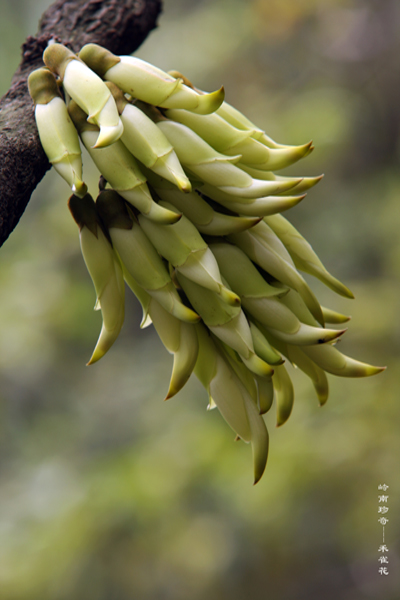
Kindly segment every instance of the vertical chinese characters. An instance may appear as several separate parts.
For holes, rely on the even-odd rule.
[[[378,521],[382,526],[382,544],[379,546],[378,551],[380,554],[378,560],[380,564],[378,571],[380,575],[388,575],[389,571],[387,566],[390,562],[386,553],[389,552],[389,549],[385,543],[385,526],[389,520],[386,516],[379,516]],[[383,494],[378,495],[378,514],[384,515],[389,512],[388,501],[389,495]],[[381,484],[378,486],[378,490],[386,492],[389,486],[385,484]]]

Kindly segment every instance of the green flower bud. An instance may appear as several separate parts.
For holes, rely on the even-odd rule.
[[[183,275],[198,284],[219,294],[223,300],[229,304],[236,305],[240,304],[239,298],[223,285],[217,263],[214,256],[196,228],[186,217],[182,216],[178,223],[171,225],[164,226],[139,217],[139,222],[156,249],[166,259]],[[164,207],[174,210],[173,206],[167,203],[161,203]]]
[[[34,71],[29,75],[28,84],[30,94],[35,104],[35,118],[41,143],[49,161],[77,195],[84,196],[87,192],[87,188],[82,179],[82,162],[81,151],[78,134],[69,116],[67,108],[59,93],[58,86],[53,74],[47,68],[41,68]]]
[[[124,321],[124,299],[125,289],[121,265],[113,250],[109,241],[104,233],[92,197],[88,194],[82,198],[72,196],[69,201],[69,207],[72,215],[80,229],[80,239],[82,254],[96,291],[97,298],[95,308],[100,309],[102,313],[103,323],[100,335],[94,351],[88,364],[92,364],[100,359],[110,348],[117,338]]]
[[[124,129],[121,140],[132,154],[147,167],[174,184],[182,191],[191,191],[191,184],[183,170],[171,144],[153,121],[141,110],[137,107],[128,103],[121,90],[113,84],[107,83],[117,103]]]
[[[88,44],[81,49],[79,56],[87,65],[105,79],[114,83],[126,93],[147,103],[166,108],[183,108],[201,114],[209,114],[218,108],[224,100],[224,88],[209,94],[202,94],[198,93],[184,84],[181,79],[177,79],[147,62],[136,57],[128,56],[122,56],[118,57],[94,44]]]
[[[97,124],[100,129],[95,145],[96,149],[107,146],[120,138],[123,132],[123,126],[118,114],[118,111],[111,93],[101,78],[84,64],[76,55],[63,45],[55,43],[46,48],[43,57],[45,64],[54,72],[60,76],[64,88],[69,95],[88,116],[88,122]]]

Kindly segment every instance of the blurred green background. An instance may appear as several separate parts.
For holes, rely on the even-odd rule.
[[[389,367],[385,373],[371,379],[353,380],[330,377],[331,397],[320,410],[309,379],[293,371],[297,395],[292,416],[282,428],[275,429],[274,409],[265,417],[271,434],[270,456],[263,480],[253,488],[250,447],[233,442],[234,435],[216,411],[206,412],[207,395],[194,378],[178,396],[164,403],[172,360],[151,328],[139,330],[141,311],[134,298],[128,295],[126,323],[114,347],[99,364],[85,368],[100,330],[101,316],[92,310],[96,297],[80,254],[77,229],[67,210],[68,186],[51,171],[36,191],[20,223],[0,252],[0,596],[2,600],[254,600],[396,600],[400,590],[399,503],[400,411],[399,373],[400,211],[400,6],[397,0],[166,0],[158,26],[137,54],[163,68],[181,70],[201,88],[211,90],[225,84],[227,98],[278,141],[295,145],[314,139],[315,153],[289,171],[297,176],[325,174],[325,178],[288,216],[313,246],[328,268],[354,291],[356,300],[345,300],[313,283],[322,303],[353,316],[340,349],[361,360]],[[25,37],[36,32],[38,19],[50,1],[3,0],[0,27],[0,93],[7,91]],[[385,528],[389,576],[378,574],[382,527],[378,522],[378,484],[388,484],[389,521]],[[87,178],[95,191],[96,175],[85,162]]]

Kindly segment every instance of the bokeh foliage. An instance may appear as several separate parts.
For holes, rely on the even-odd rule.
[[[190,599],[359,600],[397,598],[399,583],[399,404],[400,188],[400,61],[399,42],[400,14],[397,0],[166,0],[159,26],[137,54],[165,69],[179,69],[204,90],[226,85],[227,98],[279,142],[301,144],[313,138],[316,149],[293,174],[327,175],[288,216],[319,253],[328,268],[355,292],[355,301],[341,299],[313,283],[323,303],[353,316],[340,349],[372,364],[388,364],[388,370],[375,378],[357,381],[330,377],[331,397],[320,410],[309,381],[295,371],[296,397],[293,415],[283,427],[275,430],[273,409],[267,418],[271,435],[271,450],[266,473],[258,486],[251,487],[251,449],[233,441],[232,433],[216,411],[206,412],[206,394],[195,379],[175,398],[163,403],[172,363],[152,329],[139,330],[140,306],[128,294],[126,323],[116,345],[99,364],[85,368],[98,334],[100,315],[92,311],[94,292],[80,254],[77,229],[67,210],[68,187],[51,171],[33,197],[20,224],[1,250],[0,287],[0,597],[5,600],[179,600]],[[28,33],[34,34],[38,17],[48,2],[4,1],[0,35],[2,92],[6,90],[19,60],[19,46]],[[389,484],[389,508],[386,541],[389,548],[389,576],[378,575],[378,548],[383,534],[378,519],[378,484]],[[96,189],[96,172],[89,174],[92,190]]]

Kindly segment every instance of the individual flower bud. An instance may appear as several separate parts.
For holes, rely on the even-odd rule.
[[[181,79],[177,79],[147,62],[136,57],[128,56],[117,56],[95,44],[87,44],[79,51],[79,56],[86,64],[103,78],[114,83],[125,92],[138,99],[153,105],[168,108],[183,108],[201,114],[208,114],[216,110],[224,100],[224,88],[208,94],[200,94],[184,84]]]
[[[254,483],[258,482],[264,471],[267,459],[269,439],[267,430],[264,421],[260,415],[259,410],[250,394],[230,365],[209,334],[203,324],[198,324],[196,327],[199,339],[199,353],[194,372],[208,392],[211,406],[215,403],[223,417],[241,439],[251,443],[253,452],[254,478]]]
[[[67,108],[60,94],[54,75],[46,68],[39,68],[30,74],[28,80],[29,91],[35,105],[35,118],[41,143],[49,161],[68,184],[76,195],[84,196],[88,189],[82,180],[82,162],[81,151],[78,134],[69,116]]]
[[[82,199],[72,195],[69,201],[69,209],[80,230],[80,239],[82,254],[95,288],[97,297],[95,309],[101,309],[103,321],[101,332],[93,354],[88,364],[92,364],[100,359],[114,343],[118,336],[124,321],[124,301],[125,289],[121,265],[113,250],[110,242],[104,232],[103,227],[97,214],[94,202],[90,195],[86,194]]]
[[[282,144],[278,144],[273,140],[262,130],[255,125],[244,115],[240,111],[224,101],[216,112],[220,116],[233,126],[244,131],[250,131],[252,137],[270,148],[283,149],[290,147]]]
[[[138,107],[128,103],[120,89],[109,81],[107,85],[115,98],[124,130],[121,140],[132,154],[136,158],[147,167],[174,184],[182,191],[191,191],[191,185],[172,146],[165,136],[153,121]]]
[[[101,78],[95,73],[69,49],[61,44],[55,43],[48,46],[45,51],[43,57],[46,66],[59,76],[65,90],[74,101],[87,113],[89,122],[98,125],[100,132],[96,140],[95,147],[99,148],[107,146],[119,139],[124,131],[113,96]]]
[[[219,294],[223,300],[229,304],[236,305],[241,304],[238,296],[224,286],[221,278],[217,262],[214,256],[194,225],[184,215],[177,223],[170,225],[161,225],[139,216],[141,226],[152,243],[159,253],[175,267],[177,271],[198,284]],[[166,208],[174,210],[173,206],[167,203],[160,203]]]
[[[260,221],[265,216],[273,215],[279,212],[285,211],[295,206],[305,198],[306,194],[297,196],[267,196],[251,199],[238,197],[209,184],[205,184],[198,187],[203,197],[205,196],[216,202],[230,211],[250,217],[260,217]],[[292,182],[287,185],[292,185]]]
[[[289,252],[297,268],[316,277],[337,293],[345,297],[354,298],[352,292],[343,284],[328,272],[310,245],[300,233],[281,215],[274,215],[265,218],[265,222],[269,225],[283,243]]]
[[[251,130],[244,131],[233,126],[216,113],[204,116],[194,114],[184,110],[174,110],[164,112],[168,118],[183,124],[188,127],[219,152],[231,156],[241,155],[240,162],[246,165],[250,165],[264,169],[282,169],[292,164],[307,154],[312,143],[303,146],[272,149],[253,138]]]
[[[174,355],[174,363],[168,392],[165,400],[170,398],[180,391],[190,377],[196,363],[198,354],[198,339],[195,327],[191,324],[176,318],[162,307],[153,297],[149,306],[149,315],[160,338],[167,350]]]

